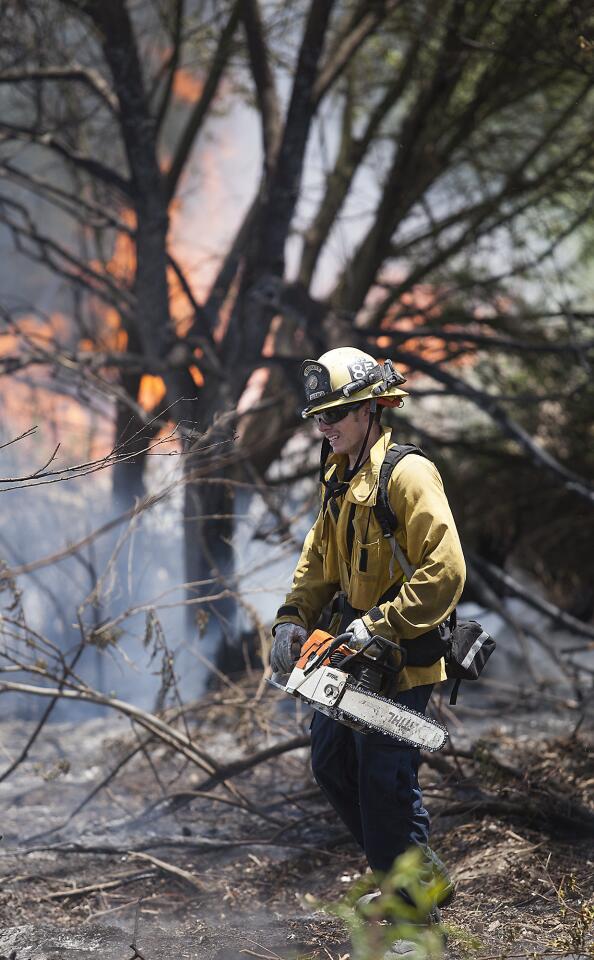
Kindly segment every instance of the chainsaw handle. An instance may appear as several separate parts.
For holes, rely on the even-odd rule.
[[[337,668],[340,669],[347,663],[365,653],[372,645],[378,641],[383,645],[388,645],[384,648],[384,652],[387,652],[387,646],[392,647],[393,652],[397,654],[397,665],[393,667],[387,663],[382,666],[392,673],[398,674],[405,667],[407,656],[407,651],[398,644],[386,638],[378,636],[371,636],[370,638],[361,649],[345,656]],[[352,636],[351,632],[340,636],[341,642],[344,637]]]
[[[334,639],[330,646],[326,648],[314,658],[312,662],[308,664],[304,670],[304,676],[308,676],[323,660],[330,657],[346,639],[352,636],[352,632],[348,632],[341,634]]]
[[[368,648],[378,641],[387,646],[392,647],[398,658],[396,668],[386,663],[383,668],[396,675],[404,668],[406,661],[406,651],[400,646],[389,639],[377,636],[372,636],[361,649],[345,656],[337,668],[341,669],[345,664],[365,653]],[[304,669],[304,677],[306,677],[324,661],[332,655],[338,648],[344,644],[348,646],[348,641],[354,636],[350,630],[337,636],[328,647],[324,648]]]
[[[405,652],[400,645],[393,641],[387,638],[378,635],[374,635],[371,640],[379,640],[382,644],[386,644],[394,648],[399,651]]]

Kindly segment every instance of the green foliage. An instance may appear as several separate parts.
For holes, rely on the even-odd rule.
[[[416,848],[411,848],[396,860],[390,872],[383,877],[380,884],[380,896],[363,905],[358,903],[359,899],[377,889],[377,877],[368,874],[356,882],[342,901],[328,905],[326,909],[342,919],[348,927],[352,942],[354,960],[378,960],[397,940],[407,940],[416,944],[415,960],[441,957],[443,953],[443,933],[440,925],[431,924],[431,912],[443,897],[446,890],[446,881],[435,873],[428,875],[421,851]],[[403,898],[402,891],[406,891],[412,903]]]

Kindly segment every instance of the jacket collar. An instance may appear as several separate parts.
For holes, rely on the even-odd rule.
[[[344,498],[349,502],[362,503],[373,505],[376,500],[380,470],[388,447],[391,441],[391,428],[381,427],[382,433],[371,449],[368,458],[352,480]],[[343,455],[331,455],[328,459],[327,464],[326,477],[332,476],[337,469],[341,475],[347,464],[347,458]]]

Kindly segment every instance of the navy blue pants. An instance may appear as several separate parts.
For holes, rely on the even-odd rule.
[[[424,807],[418,780],[420,751],[383,734],[361,734],[316,711],[312,723],[312,767],[315,779],[331,804],[366,854],[370,866],[374,871],[387,872],[396,858],[413,844],[428,845],[429,829],[429,815]],[[395,701],[424,714],[433,686],[425,685],[401,693],[394,697]]]

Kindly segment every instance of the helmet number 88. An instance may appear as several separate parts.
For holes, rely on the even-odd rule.
[[[349,372],[353,380],[360,380],[365,378],[367,374],[375,365],[372,360],[360,359],[349,365]]]

